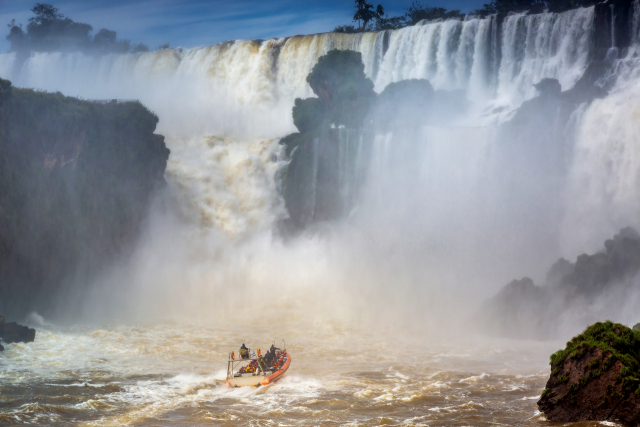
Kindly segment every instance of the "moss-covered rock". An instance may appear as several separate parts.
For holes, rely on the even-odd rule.
[[[164,172],[169,153],[162,136],[153,134],[158,118],[138,102],[100,104],[64,96],[60,94],[13,88],[8,80],[0,80],[0,311],[14,318],[29,310],[45,311],[53,306],[51,302],[60,289],[72,288],[73,281],[85,281],[102,266],[134,241],[139,232],[154,189],[164,184]]]
[[[555,353],[550,357],[551,375],[538,403],[538,407],[550,421],[615,420],[634,425],[640,421],[640,346],[640,333],[620,324],[607,321],[596,323],[568,342],[566,348]]]

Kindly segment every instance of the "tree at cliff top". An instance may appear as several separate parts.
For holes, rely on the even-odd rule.
[[[441,7],[432,7],[419,1],[414,0],[409,7],[405,8],[405,15],[390,17],[384,13],[384,9],[380,4],[377,10],[373,11],[373,5],[362,0],[356,0],[356,15],[353,20],[362,22],[361,15],[367,17],[367,22],[376,21],[374,26],[361,25],[357,27],[346,25],[335,27],[333,32],[344,33],[354,33],[366,31],[374,31],[393,30],[415,25],[424,20],[428,21],[454,19],[460,19],[466,15],[460,10],[451,10]],[[469,11],[467,15],[478,15],[484,17],[498,13],[504,15],[510,12],[518,12],[529,11],[535,13],[540,13],[546,10],[553,12],[561,12],[576,8],[595,5],[596,0],[493,0],[478,9]]]
[[[164,185],[164,172],[169,152],[161,136],[153,134],[158,118],[138,102],[98,104],[54,94],[13,88],[8,80],[0,80],[0,313],[15,317],[32,310],[50,314],[55,310],[54,301],[59,292],[79,282],[86,283],[93,274],[133,244],[139,233],[155,188]],[[72,294],[66,293],[65,298],[81,297],[81,293]]]
[[[372,3],[370,3],[365,0],[354,0],[356,11],[353,17],[353,21],[359,23],[359,28],[362,30],[366,29],[369,22],[377,18],[384,16],[384,11],[383,6],[379,4],[375,10]]]
[[[564,422],[586,420],[609,421],[619,421],[636,426],[640,419],[640,333],[622,325],[608,321],[590,326],[585,331],[568,342],[566,348],[553,354],[550,359],[551,375],[537,405],[549,421],[560,421]]]
[[[432,21],[430,20],[457,18],[463,15],[460,10],[450,10],[440,7],[432,7],[425,5],[418,1],[414,1],[409,7],[405,9],[406,12],[404,17],[407,25],[414,25],[423,20]]]
[[[16,24],[14,19],[8,24],[9,34],[5,37],[11,44],[10,50],[18,52],[33,51],[43,52],[62,51],[78,51],[102,53],[119,53],[148,51],[150,49],[145,45],[140,43],[132,47],[129,40],[117,40],[115,31],[102,29],[92,37],[93,27],[88,24],[76,22],[60,13],[59,9],[49,4],[37,3],[31,10],[35,16],[30,18],[25,32],[20,24]]]

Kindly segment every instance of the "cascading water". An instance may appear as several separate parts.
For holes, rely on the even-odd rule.
[[[516,14],[506,18],[503,24],[502,43],[502,60],[499,73],[498,97],[501,102],[510,103],[530,98],[536,94],[533,85],[543,78],[555,78],[559,80],[563,90],[570,89],[584,73],[590,59],[590,52],[593,41],[594,8],[582,8],[560,14],[547,13],[535,15]]]
[[[633,5],[633,11],[632,18],[629,23],[630,23],[631,39],[631,45],[637,45],[640,40],[639,38],[640,34],[640,0],[634,0]]]
[[[290,112],[294,98],[313,96],[305,79],[319,57],[331,49],[352,49],[362,53],[366,73],[374,82],[378,92],[391,82],[413,78],[429,79],[436,89],[468,89],[473,93],[491,95],[493,82],[498,82],[498,94],[503,101],[515,106],[534,95],[531,85],[544,77],[560,78],[564,89],[570,88],[586,69],[593,23],[593,7],[563,13],[507,17],[501,36],[503,62],[497,64],[498,31],[495,16],[484,19],[452,20],[377,33],[343,34],[333,33],[258,41],[230,41],[213,46],[189,49],[170,49],[140,54],[89,56],[79,53],[35,53],[22,64],[12,53],[0,55],[0,76],[12,80],[16,86],[37,88],[91,99],[128,98],[138,99],[161,117],[160,131],[172,136],[192,136],[223,134],[238,137],[279,137],[293,131]],[[387,51],[383,52],[385,36],[389,38]]]
[[[159,132],[166,135],[171,154],[166,175],[190,218],[203,227],[233,238],[241,238],[266,229],[287,216],[278,190],[278,178],[286,164],[276,138],[295,131],[291,118],[291,108],[295,98],[313,96],[305,78],[320,56],[333,48],[361,51],[366,73],[373,81],[378,93],[391,83],[410,78],[428,79],[437,90],[467,89],[470,98],[479,106],[502,106],[502,112],[482,116],[480,121],[474,112],[462,119],[459,124],[495,123],[525,100],[536,95],[532,85],[545,77],[558,78],[564,89],[570,88],[587,68],[592,42],[594,11],[592,6],[559,14],[515,15],[507,17],[500,27],[496,16],[428,23],[393,31],[353,34],[322,34],[261,41],[232,41],[213,46],[188,49],[170,49],[140,54],[89,56],[79,53],[35,53],[21,64],[14,54],[0,54],[0,76],[12,79],[15,85],[53,90],[86,98],[137,98],[160,116]],[[354,182],[361,182],[364,169],[376,170],[396,155],[413,162],[435,153],[412,147],[410,141],[398,143],[381,134],[376,140],[386,141],[384,150],[373,149],[371,157],[361,155],[363,140],[349,134],[347,139],[339,138],[339,165],[335,168],[343,200],[341,204],[350,210],[355,196]],[[314,177],[302,195],[312,220],[319,186],[317,164],[314,160]],[[418,137],[417,144],[447,144],[429,131],[429,137]],[[449,178],[427,175],[419,179],[408,176],[400,180],[406,185],[426,179],[438,181]],[[369,182],[384,183],[387,172],[382,171]],[[393,187],[398,172],[392,172],[388,183]],[[314,146],[313,154],[316,161],[321,150]],[[470,221],[480,227],[487,227],[486,223]],[[418,173],[420,166],[404,172]],[[428,191],[419,197],[432,198]],[[439,168],[440,173],[446,175],[446,168]]]

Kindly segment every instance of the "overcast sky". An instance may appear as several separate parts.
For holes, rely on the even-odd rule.
[[[171,47],[190,47],[215,44],[228,39],[264,39],[329,31],[338,25],[351,24],[353,13],[353,0],[316,0],[301,2],[290,0],[261,1],[257,0],[224,1],[218,0],[192,0],[188,1],[168,0],[62,0],[50,2],[62,13],[75,21],[87,23],[93,26],[95,34],[102,27],[117,31],[119,38],[129,39],[133,42],[142,42],[154,48],[164,43],[170,43]],[[37,0],[0,0],[0,23],[7,23],[14,18],[25,26],[32,15],[29,9],[34,6]],[[431,0],[422,3],[452,9],[460,9],[464,12],[479,7],[488,0]],[[383,0],[382,4],[390,16],[404,13],[403,8],[408,7],[412,0]],[[0,41],[0,52],[8,51],[9,45],[4,36],[9,32],[6,26]]]

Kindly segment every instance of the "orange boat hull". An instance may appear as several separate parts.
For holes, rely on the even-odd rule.
[[[281,368],[277,371],[268,376],[260,375],[233,378],[225,381],[224,385],[228,388],[242,387],[247,386],[254,386],[252,387],[265,386],[271,384],[282,378],[289,367],[291,363],[291,356],[288,352],[286,353],[287,360]]]
[[[280,379],[285,373],[288,369],[290,365],[291,361],[291,356],[288,352],[284,354],[286,354],[287,360],[280,370],[277,371],[263,380],[260,385],[268,385]]]

